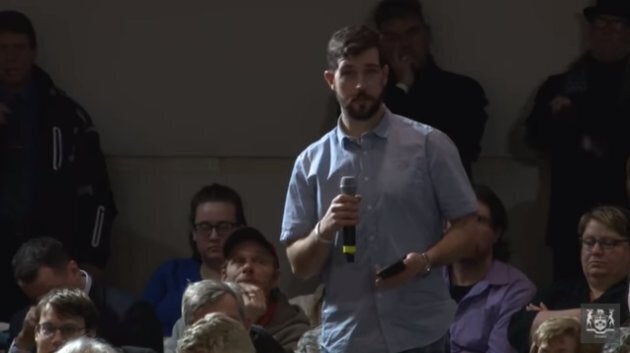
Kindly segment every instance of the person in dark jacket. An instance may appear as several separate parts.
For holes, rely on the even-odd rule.
[[[3,237],[3,245],[0,250],[0,281],[7,284],[0,307],[0,320],[7,321],[15,308],[27,302],[13,284],[10,261],[18,246],[32,236],[44,234],[60,239],[83,268],[93,273],[100,273],[106,264],[110,253],[110,230],[116,211],[98,135],[89,116],[83,108],[56,86],[48,74],[34,63],[37,52],[37,43],[33,25],[25,15],[16,11],[0,11],[0,127],[0,233]]]
[[[581,277],[574,279],[568,279],[555,282],[550,288],[539,291],[528,305],[512,317],[508,330],[508,338],[512,346],[520,353],[529,352],[531,336],[545,320],[556,317],[573,317],[579,320],[581,316],[581,305],[590,303],[599,304],[620,304],[620,322],[625,322],[628,318],[628,304],[627,300],[628,284],[628,270],[630,266],[630,211],[624,208],[606,205],[597,207],[585,213],[579,221],[578,229],[581,246],[580,256],[583,273]]]
[[[567,72],[549,77],[539,89],[532,112],[526,122],[527,142],[549,161],[550,175],[550,193],[546,240],[552,251],[554,280],[580,276],[579,246],[575,232],[575,226],[581,214],[599,204],[627,205],[625,165],[630,155],[630,140],[627,135],[630,130],[630,3],[626,0],[599,0],[595,6],[587,7],[584,11],[587,27],[589,50],[572,65]]]
[[[472,163],[478,159],[481,151],[481,140],[488,116],[484,109],[487,103],[484,91],[476,81],[468,77],[443,70],[435,62],[430,51],[430,29],[424,18],[422,7],[417,0],[381,0],[373,11],[373,21],[381,35],[382,46],[386,61],[390,69],[388,82],[384,92],[384,102],[392,112],[432,126],[447,134],[458,148],[463,165],[469,177],[472,177]]]
[[[71,259],[59,241],[49,237],[42,237],[29,240],[20,247],[13,259],[13,266],[18,285],[34,303],[51,290],[55,288],[75,288],[80,289],[87,293],[99,311],[99,318],[97,335],[105,339],[115,346],[134,346],[150,348],[159,353],[163,352],[163,340],[161,325],[150,303],[135,299],[123,291],[106,286],[93,279],[88,273],[80,269],[75,261]],[[35,327],[25,318],[28,308],[26,308],[14,315],[10,323],[10,338],[28,342],[33,339]]]

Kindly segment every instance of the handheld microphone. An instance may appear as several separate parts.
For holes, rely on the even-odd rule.
[[[347,226],[343,228],[343,242],[342,251],[345,255],[347,262],[354,262],[354,259],[356,251],[356,230],[354,226]],[[357,185],[355,177],[351,176],[342,176],[340,184],[340,190],[342,194],[354,196],[357,191]]]

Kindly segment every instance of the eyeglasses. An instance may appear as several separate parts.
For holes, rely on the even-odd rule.
[[[215,229],[218,236],[226,236],[230,234],[238,225],[237,223],[229,222],[219,222],[215,224],[208,222],[201,222],[193,225],[193,230],[197,233],[201,235],[210,236]]]
[[[85,327],[76,326],[71,324],[59,326],[59,327],[49,323],[45,323],[36,325],[36,329],[38,333],[46,338],[52,337],[58,330],[63,338],[69,338],[75,336],[80,331],[85,330]]]
[[[608,17],[598,16],[592,19],[592,25],[598,29],[602,29],[606,27],[610,27],[618,31],[628,28],[630,26],[630,22],[624,18],[614,17]]]
[[[596,244],[599,244],[602,249],[607,250],[611,250],[616,247],[623,243],[626,243],[630,241],[630,239],[610,239],[602,238],[600,239],[592,237],[579,237],[582,244],[586,249],[590,250],[594,248]]]

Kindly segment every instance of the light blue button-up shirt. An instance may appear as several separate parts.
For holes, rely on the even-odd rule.
[[[426,277],[418,277],[396,288],[378,290],[375,286],[375,268],[388,266],[410,252],[424,251],[432,246],[441,238],[444,221],[458,218],[476,211],[476,199],[460,160],[456,147],[446,135],[431,127],[394,114],[385,108],[385,114],[378,126],[358,139],[347,136],[339,125],[301,153],[296,160],[288,188],[282,227],[281,241],[286,242],[306,236],[326,212],[333,198],[339,194],[341,176],[355,176],[362,199],[356,239],[357,247],[354,263],[347,263],[341,249],[342,235],[338,233],[322,274],[326,287],[322,313],[322,333],[320,341],[325,352],[393,353],[428,345],[440,338],[446,333],[454,315],[455,307],[439,269],[434,270]]]

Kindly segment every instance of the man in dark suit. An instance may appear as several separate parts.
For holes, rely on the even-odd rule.
[[[109,287],[94,281],[88,273],[80,269],[75,261],[68,255],[61,242],[49,237],[42,237],[29,240],[20,247],[14,257],[12,263],[17,284],[22,290],[33,302],[37,301],[52,289],[57,288],[78,288],[87,293],[98,309],[100,315],[97,334],[116,346],[131,346],[148,347],[159,353],[163,352],[162,334],[161,325],[153,309],[148,303],[134,299],[129,295],[117,289]],[[26,308],[14,315],[10,325],[10,337],[22,347],[32,347],[34,343],[34,332],[35,328],[31,321],[25,318],[29,308]]]

